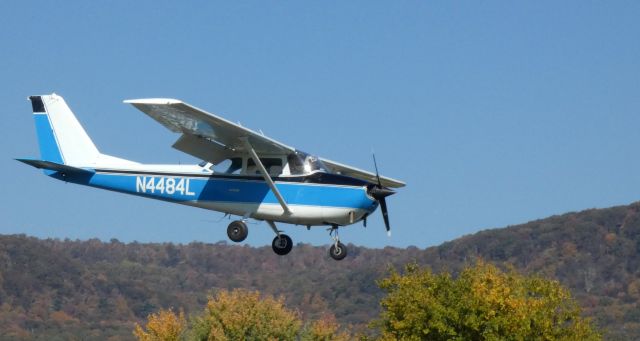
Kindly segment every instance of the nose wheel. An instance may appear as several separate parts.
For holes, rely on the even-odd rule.
[[[346,246],[339,241],[338,226],[334,226],[329,229],[330,231],[330,235],[334,242],[329,249],[329,254],[331,258],[338,261],[344,259],[347,255],[347,250]]]
[[[340,260],[344,259],[347,255],[347,250],[345,245],[339,242],[330,247],[329,252],[330,257],[334,259],[335,260]]]
[[[248,228],[245,222],[240,220],[231,222],[228,226],[227,232],[229,239],[235,242],[241,242],[245,240],[248,235]]]

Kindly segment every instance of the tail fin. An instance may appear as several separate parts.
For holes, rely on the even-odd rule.
[[[55,94],[50,95],[32,96],[28,97],[31,100],[41,155],[42,160],[66,165],[77,166],[83,166],[94,162],[100,155],[98,150],[62,97]]]

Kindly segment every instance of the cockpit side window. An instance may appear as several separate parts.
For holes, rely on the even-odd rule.
[[[231,174],[240,174],[242,167],[242,158],[229,158],[231,159],[226,159],[222,161],[216,165],[213,165],[209,168],[216,173]]]
[[[231,158],[231,163],[225,172],[227,174],[238,174],[241,172],[242,168],[242,158]]]
[[[276,176],[282,173],[283,166],[281,158],[260,158],[261,162],[267,171],[272,176]],[[259,168],[251,157],[247,161],[247,174],[260,174]]]

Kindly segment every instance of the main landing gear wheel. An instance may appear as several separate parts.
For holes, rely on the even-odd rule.
[[[275,237],[273,240],[272,244],[272,248],[275,253],[279,255],[285,255],[289,253],[292,249],[293,245],[292,239],[287,235],[285,234],[279,234],[281,235]]]
[[[347,255],[347,249],[345,245],[339,242],[337,242],[337,243],[331,246],[329,250],[329,255],[335,260],[340,260],[344,259]]]
[[[245,222],[237,220],[232,222],[228,225],[227,232],[229,239],[235,242],[241,242],[247,238],[248,234],[248,228]]]

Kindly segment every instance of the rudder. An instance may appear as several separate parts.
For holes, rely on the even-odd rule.
[[[81,166],[89,164],[95,161],[100,154],[95,145],[77,119],[62,97],[55,94],[50,95],[30,96],[39,144],[40,151],[42,160],[63,164],[75,166]]]

